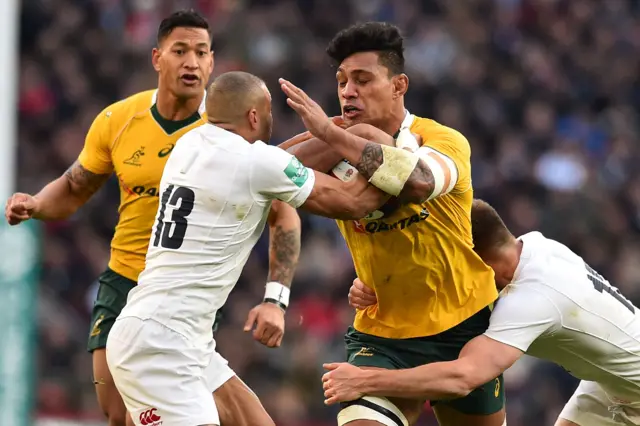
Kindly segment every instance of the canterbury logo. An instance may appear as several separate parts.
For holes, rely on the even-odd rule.
[[[162,424],[161,417],[156,414],[157,408],[152,408],[141,413],[139,417],[140,424],[144,426],[158,426]]]

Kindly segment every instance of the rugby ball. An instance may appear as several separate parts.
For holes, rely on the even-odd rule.
[[[356,178],[359,174],[355,166],[351,165],[347,160],[342,160],[332,168],[330,175],[345,182],[348,182]],[[380,209],[373,212],[363,219],[370,220],[382,219],[383,217],[391,215],[400,205],[399,200],[393,195]]]

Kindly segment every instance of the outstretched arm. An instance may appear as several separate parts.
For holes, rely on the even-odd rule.
[[[68,218],[76,212],[81,206],[87,202],[92,195],[94,195],[108,179],[111,173],[97,174],[88,170],[77,161],[65,172],[65,174],[47,185],[37,194],[34,197],[36,205],[33,215],[34,219],[47,220],[59,220]]]
[[[432,400],[464,397],[476,388],[496,378],[522,356],[523,351],[483,335],[475,338],[465,345],[457,360],[448,362],[440,362],[403,370],[365,370],[346,364],[329,364],[324,366],[330,371],[324,375],[323,380],[327,404],[354,399],[364,395],[428,399]]]

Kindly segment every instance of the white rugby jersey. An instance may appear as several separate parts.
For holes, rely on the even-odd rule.
[[[485,333],[488,337],[517,348],[532,356],[557,363],[579,379],[597,382],[616,401],[632,402],[640,400],[640,322],[637,309],[600,275],[567,247],[536,232],[531,232],[519,238],[523,243],[522,253],[512,283],[503,290],[492,314],[489,328]]]
[[[297,208],[305,202],[315,183],[315,174],[287,152],[259,141],[252,144],[235,134],[210,124],[206,124],[185,134],[177,143],[164,169],[160,190],[160,199],[156,221],[152,229],[145,270],[140,274],[138,284],[129,294],[127,303],[120,316],[154,320],[183,335],[196,344],[210,342],[216,311],[223,306],[236,283],[252,249],[262,234],[273,199],[279,199]]]

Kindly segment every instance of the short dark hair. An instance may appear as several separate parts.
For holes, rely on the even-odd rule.
[[[356,53],[373,51],[379,53],[379,60],[381,64],[388,68],[392,75],[400,74],[404,72],[404,55],[403,38],[397,26],[384,22],[368,22],[361,24],[357,24],[340,31],[333,39],[326,50],[327,54],[333,60],[334,65],[338,66],[348,57]]]
[[[474,245],[474,249],[483,259],[490,258],[495,251],[511,240],[513,236],[497,212],[493,207],[483,200],[475,199],[473,202],[471,212],[472,236]]]
[[[161,21],[158,29],[157,40],[159,45],[165,38],[169,36],[174,29],[179,28],[199,28],[207,30],[210,38],[211,36],[211,30],[207,19],[198,12],[193,9],[186,10],[181,10],[173,13]]]

